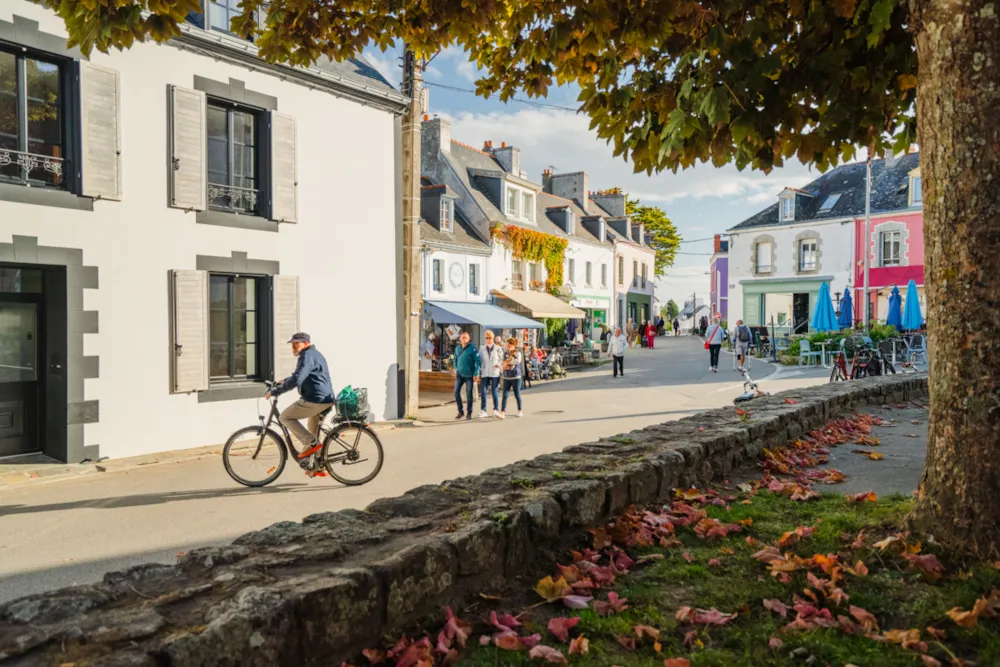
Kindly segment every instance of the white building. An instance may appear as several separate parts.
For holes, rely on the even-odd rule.
[[[777,333],[803,333],[807,331],[822,282],[829,282],[833,291],[851,283],[853,256],[853,217],[839,216],[832,212],[840,193],[817,195],[805,190],[786,188],[779,196],[779,202],[729,230],[729,324],[742,318],[748,326],[774,326]]]
[[[296,363],[285,342],[296,329],[309,332],[330,363],[335,389],[347,384],[366,388],[376,417],[398,417],[399,321],[397,166],[394,132],[406,100],[363,61],[293,69],[260,61],[253,45],[222,32],[185,24],[182,36],[165,45],[139,44],[127,51],[84,57],[67,46],[63,22],[54,14],[26,0],[8,0],[0,5],[0,94],[20,112],[0,115],[0,396],[0,456],[35,451],[66,461],[126,456],[223,442],[235,428],[254,422],[263,379],[284,378]],[[24,89],[38,99],[29,114]],[[213,15],[201,25],[226,25]]]

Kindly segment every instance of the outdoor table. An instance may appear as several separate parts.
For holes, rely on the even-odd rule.
[[[826,346],[832,341],[825,341],[817,343],[821,346],[821,352],[822,366],[825,368],[829,368],[831,367],[827,357]]]

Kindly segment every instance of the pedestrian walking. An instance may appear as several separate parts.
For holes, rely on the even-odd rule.
[[[736,327],[733,333],[733,340],[735,344],[735,351],[739,371],[743,369],[748,351],[753,339],[751,330],[744,323],[742,319],[738,319],[736,325]]]
[[[455,348],[453,355],[453,367],[452,372],[456,379],[454,393],[458,410],[456,418],[471,420],[474,408],[473,397],[473,392],[475,380],[480,374],[480,355],[478,350],[470,344],[470,334],[464,330],[460,336],[460,345]],[[462,391],[464,387],[466,395],[466,403],[463,410]]]
[[[649,349],[654,349],[654,342],[656,335],[656,328],[652,322],[647,322],[646,330],[645,335],[646,333],[647,344]]]
[[[499,416],[499,403],[498,390],[502,371],[501,367],[504,359],[504,354],[499,344],[495,344],[493,331],[487,330],[484,335],[485,343],[480,349],[480,385],[481,407],[480,418],[486,418],[490,416]],[[488,391],[492,397],[492,410],[488,415],[486,411],[487,405],[487,395]]]
[[[518,348],[518,342],[516,338],[508,338],[507,343],[507,348],[502,368],[503,380],[503,387],[501,407],[497,418],[505,419],[508,399],[510,392],[513,391],[518,409],[517,417],[523,417],[523,409],[521,393],[521,371],[523,363],[522,355]]]
[[[630,348],[633,346],[636,333],[636,329],[634,324],[631,318],[627,320],[626,330],[625,333],[627,341],[628,347]]]
[[[680,327],[679,320],[675,318],[672,325],[673,327],[674,334],[675,336],[679,336]]]
[[[703,337],[705,336],[707,329],[709,325],[709,321],[706,316],[702,316],[699,321],[699,335]]]
[[[615,329],[615,335],[610,338],[608,351],[610,356],[613,360],[613,377],[617,378],[619,373],[624,377],[624,357],[626,348],[629,346],[626,337],[622,334],[621,327]]]
[[[709,333],[704,345],[710,352],[710,372],[717,372],[719,357],[722,343],[724,339],[725,333],[717,319],[713,317],[713,321],[709,328]]]

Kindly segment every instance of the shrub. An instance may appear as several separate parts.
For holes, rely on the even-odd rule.
[[[878,343],[889,338],[897,336],[898,332],[895,326],[883,324],[872,324],[870,330],[869,335],[874,343]]]

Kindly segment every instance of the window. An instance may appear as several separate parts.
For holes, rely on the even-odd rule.
[[[443,260],[435,259],[433,262],[433,291],[442,292],[444,291],[443,278]]]
[[[601,287],[607,287],[607,265],[602,263],[601,268]]]
[[[522,198],[521,217],[526,220],[533,222],[534,218],[535,205],[534,204],[534,193],[522,192]]]
[[[231,34],[231,20],[241,13],[240,6],[242,0],[202,0],[202,11],[189,13],[185,20],[189,23],[203,29],[209,29]],[[265,7],[258,11],[257,23],[262,26],[266,15],[266,9],[267,1]]]
[[[256,113],[243,107],[235,107],[231,103],[226,105],[210,100],[207,108],[208,160],[208,192],[209,206],[216,210],[254,215],[258,213],[260,201],[258,158],[257,148],[259,123]]]
[[[519,192],[511,187],[507,187],[507,205],[505,214],[512,217],[520,217],[518,205],[519,203]]]
[[[469,290],[470,294],[477,295],[479,294],[479,266],[476,264],[469,264]]]
[[[211,274],[209,278],[210,284],[210,306],[209,337],[211,349],[210,360],[210,381],[227,381],[258,378],[260,365],[258,361],[261,319],[259,313],[258,299],[265,291],[261,287],[262,279],[244,276]]]
[[[585,264],[585,285],[589,287],[592,285],[592,263],[588,261]]]
[[[64,141],[65,103],[67,95],[63,89],[62,72],[59,65],[26,55],[0,51],[0,181],[43,187],[66,188],[66,179],[64,173],[65,150]]]
[[[795,210],[795,200],[794,196],[789,196],[787,197],[783,197],[780,201],[781,221],[790,221],[794,220]]]
[[[647,264],[643,263],[642,266],[641,281],[641,285],[644,289],[646,287],[647,271]]]
[[[772,244],[769,242],[761,242],[756,244],[755,261],[755,273],[770,273],[772,270],[771,260],[772,256]]]
[[[920,175],[913,175],[910,180],[910,201],[911,205],[918,205],[922,204],[922,180]]]
[[[639,271],[638,266],[638,261],[634,259],[633,264],[633,277],[632,286],[634,287],[638,286],[638,275]]]
[[[453,224],[451,210],[452,203],[448,200],[444,198],[441,198],[440,203],[440,230],[449,232],[453,231]]]
[[[624,285],[624,261],[623,257],[618,257],[618,285]]]
[[[542,287],[540,272],[540,265],[532,263],[528,265],[530,285],[528,286],[534,289],[538,289]]]
[[[574,284],[575,280],[575,260],[571,258],[568,261],[567,274],[566,278],[565,283],[570,285]]]
[[[571,235],[575,234],[575,216],[574,212],[570,208],[565,212],[566,218],[567,227],[566,229],[567,233]]]
[[[827,196],[824,200],[819,209],[819,213],[825,213],[830,212],[842,196],[842,193],[835,193]]]
[[[799,250],[799,271],[809,271],[816,270],[818,266],[818,244],[816,240],[805,240],[800,243]]]
[[[525,289],[524,279],[524,275],[522,272],[522,264],[520,260],[514,260],[512,263],[512,288],[520,290]]]
[[[881,252],[880,262],[881,266],[896,266],[901,264],[901,233],[898,231],[887,231],[880,234],[881,240],[880,244]]]

